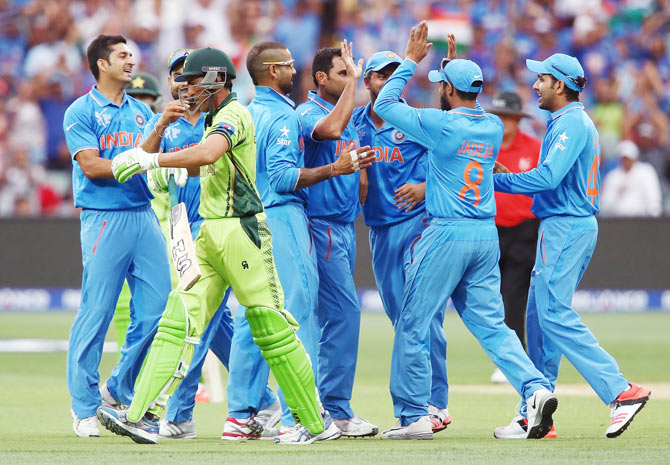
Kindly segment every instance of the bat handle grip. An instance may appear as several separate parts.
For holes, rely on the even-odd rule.
[[[178,204],[178,200],[177,187],[174,177],[175,176],[171,174],[169,177],[168,184],[168,189],[170,201],[170,206],[173,207]]]

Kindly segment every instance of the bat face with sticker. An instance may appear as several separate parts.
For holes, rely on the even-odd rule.
[[[188,290],[197,282],[201,275],[200,269],[196,255],[195,246],[192,238],[191,229],[188,220],[188,216],[185,204],[177,201],[177,194],[176,183],[173,175],[170,175],[168,187],[171,209],[169,218],[170,228],[170,248],[172,260],[179,278],[179,287],[184,290]]]

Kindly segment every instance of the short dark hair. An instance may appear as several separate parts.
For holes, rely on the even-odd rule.
[[[125,38],[120,35],[111,36],[107,35],[100,35],[90,43],[87,49],[87,56],[89,64],[89,67],[96,81],[99,79],[99,69],[97,63],[98,59],[103,59],[109,63],[109,57],[111,53],[111,47],[119,43],[127,43]]]
[[[258,78],[264,70],[264,66],[259,58],[261,54],[267,50],[284,50],[288,48],[279,42],[271,41],[256,43],[249,51],[246,62],[246,66],[254,85],[258,85]]]
[[[580,93],[568,87],[564,81],[565,87],[565,91],[566,99],[570,102],[580,101],[579,100]],[[551,88],[552,87],[553,88],[558,81],[558,79],[549,73],[548,75],[552,80]]]
[[[473,92],[467,92],[454,88],[456,92],[460,99],[467,101],[476,101],[476,100],[479,95],[479,93]]]
[[[341,57],[341,49],[337,48],[321,48],[315,54],[312,65],[312,75],[314,84],[318,89],[318,83],[316,79],[316,73],[320,71],[328,74],[333,67],[333,57]]]

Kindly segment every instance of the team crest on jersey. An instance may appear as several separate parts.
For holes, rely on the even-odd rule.
[[[235,133],[235,129],[231,124],[227,123],[219,123],[216,130],[224,132],[231,136]]]
[[[392,134],[392,140],[393,138],[394,142],[399,143],[403,142],[406,138],[406,135],[403,133],[397,130],[394,130]]]
[[[111,115],[106,113],[107,109],[106,107],[105,109],[100,112],[97,111],[96,110],[94,114],[98,124],[104,127],[108,127],[107,126],[111,120]]]
[[[135,121],[140,128],[143,128],[145,125],[146,121],[144,117],[140,113],[136,113],[134,117]]]
[[[180,129],[172,125],[169,125],[165,130],[163,136],[171,141],[172,141],[177,138],[177,137],[180,133]]]

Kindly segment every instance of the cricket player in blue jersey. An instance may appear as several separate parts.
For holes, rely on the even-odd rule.
[[[193,358],[187,374],[173,396],[169,400],[167,413],[160,427],[159,436],[172,439],[190,439],[196,437],[193,411],[198,384],[207,352],[210,348],[224,365],[228,366],[233,329],[232,315],[226,304],[230,292],[228,290],[221,305],[203,334],[200,344],[195,347]],[[198,145],[204,132],[205,114],[198,108],[192,111],[187,101],[181,102],[178,95],[179,89],[186,86],[186,82],[177,82],[176,79],[182,74],[184,61],[191,50],[181,49],[172,53],[168,61],[169,69],[168,81],[173,99],[166,106],[163,113],[154,115],[146,126],[142,148],[148,152],[174,152]],[[192,235],[195,240],[203,220],[198,211],[200,203],[200,177],[189,177],[185,186],[178,188],[178,200],[185,203]],[[167,171],[160,169],[154,169],[147,173],[149,183],[159,191],[167,191],[167,180],[164,175]]]
[[[255,85],[255,98],[248,107],[255,124],[257,148],[257,175],[256,182],[265,210],[273,241],[273,252],[279,278],[285,293],[285,307],[290,309],[300,326],[297,332],[315,368],[320,334],[317,321],[318,274],[316,256],[310,236],[305,208],[307,197],[305,188],[334,177],[353,173],[357,164],[359,169],[367,168],[371,163],[371,157],[354,160],[347,151],[342,151],[335,162],[312,168],[304,168],[304,142],[294,103],[286,96],[291,92],[296,71],[290,51],[279,42],[262,42],[253,46],[247,57],[247,68]],[[233,440],[249,438],[238,427],[253,416],[266,427],[264,434],[277,422],[282,411],[279,401],[263,395],[269,372],[269,367],[254,342],[243,311],[236,314],[228,384],[228,400],[229,416],[222,438]],[[281,416],[282,426],[291,426],[295,424],[283,401],[285,411]],[[264,412],[275,412],[268,420]],[[358,151],[363,155],[367,148],[361,147]]]
[[[119,361],[106,383],[108,391],[118,402],[129,403],[133,395],[133,386],[156,329],[170,290],[170,273],[165,241],[150,203],[152,196],[143,175],[121,185],[113,178],[110,161],[119,153],[142,143],[142,130],[153,114],[148,106],[125,94],[124,88],[129,81],[135,63],[123,37],[101,35],[92,41],[87,50],[89,66],[97,82],[90,92],[76,100],[65,113],[63,124],[67,144],[73,160],[73,191],[75,207],[81,207],[81,236],[83,271],[81,303],[71,330],[67,360],[67,382],[72,401],[73,430],[79,437],[100,436],[95,414],[102,401],[99,389],[99,366],[104,341],[124,279],[128,281],[132,293],[133,309],[130,325]]]
[[[541,219],[535,264],[532,273],[527,308],[527,330],[528,352],[536,367],[548,378],[553,391],[557,379],[561,357],[565,356],[588,382],[604,403],[610,405],[612,421],[605,434],[611,438],[621,435],[650,397],[650,390],[628,381],[621,373],[615,360],[602,347],[571,306],[573,295],[587,267],[596,245],[598,228],[595,216],[599,210],[599,163],[601,158],[598,132],[578,99],[587,82],[582,66],[576,58],[563,54],[555,54],[541,62],[527,59],[527,67],[539,76],[533,87],[539,97],[539,107],[552,112],[542,144],[538,167],[522,174],[503,173],[494,175],[495,189],[502,192],[533,195],[532,212]],[[525,406],[522,402],[521,414],[509,425],[495,429],[495,437],[515,438],[524,427]]]
[[[366,170],[368,185],[367,197],[363,209],[365,221],[370,228],[369,236],[373,270],[384,309],[395,326],[401,311],[406,269],[412,261],[413,246],[429,223],[425,207],[426,149],[410,139],[402,132],[384,121],[374,112],[373,107],[381,87],[403,61],[395,52],[381,50],[370,57],[364,71],[364,81],[370,95],[370,103],[354,110],[352,119],[358,131],[360,144],[373,146],[375,163]],[[446,365],[446,339],[443,327],[445,307],[436,313],[430,327],[430,356],[432,372],[430,401],[428,407],[434,433],[444,430],[452,420],[447,410],[448,400],[448,387]]]
[[[321,335],[319,347],[317,384],[324,407],[344,434],[351,436],[368,436],[377,434],[378,428],[354,414],[350,404],[356,367],[360,326],[360,309],[353,278],[356,249],[354,222],[360,211],[359,197],[360,172],[342,176],[311,186],[308,190],[307,214],[313,236],[319,271],[318,318]],[[310,168],[326,165],[335,161],[341,152],[360,147],[358,134],[351,118],[354,107],[357,82],[362,74],[363,59],[354,62],[352,48],[344,40],[339,48],[326,48],[318,50],[313,60],[312,75],[317,91],[310,91],[306,102],[296,109],[302,126],[302,135],[305,141],[305,167]]]
[[[432,45],[426,42],[428,28],[424,21],[411,30],[404,61],[382,87],[373,109],[381,118],[427,149],[428,163],[426,178],[426,209],[432,220],[414,247],[413,259],[408,269],[401,313],[396,323],[390,386],[397,424],[381,434],[385,439],[432,439],[433,435],[427,407],[430,398],[431,374],[429,355],[429,327],[436,313],[445,306],[449,296],[466,326],[478,340],[487,354],[507,377],[512,385],[528,402],[529,424],[527,438],[542,438],[553,425],[552,415],[559,404],[548,382],[529,360],[515,333],[504,324],[504,309],[500,292],[499,251],[498,237],[494,221],[493,171],[503,134],[503,124],[497,116],[485,113],[475,102],[483,84],[482,70],[474,62],[461,59],[448,60],[437,70],[429,72],[429,80],[440,83],[441,109],[416,109],[399,100],[402,90]]]

